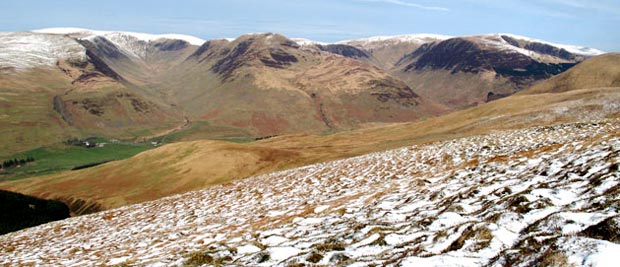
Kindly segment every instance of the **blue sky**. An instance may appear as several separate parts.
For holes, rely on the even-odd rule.
[[[73,0],[0,0],[0,31],[17,31],[53,27],[78,27],[102,30],[118,30],[154,33],[178,33],[194,35],[205,39],[237,36],[248,32],[278,32],[290,37],[301,37],[327,42],[379,35],[390,35],[414,33],[433,33],[451,35],[464,35],[486,33],[513,33],[560,43],[583,45],[611,52],[620,52],[620,0],[296,0],[233,0],[219,1],[179,0],[121,1],[117,0],[95,1]]]

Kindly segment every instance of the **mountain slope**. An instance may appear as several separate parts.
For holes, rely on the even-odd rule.
[[[579,89],[588,88],[620,87],[620,65],[617,64],[620,60],[620,54],[616,53],[612,53],[597,57],[579,64],[565,73],[561,75],[554,77],[543,83],[538,84],[522,92],[524,94],[549,93],[562,92]]]
[[[446,111],[443,106],[419,96],[401,81],[384,71],[363,62],[339,56],[333,53],[304,48],[283,36],[275,34],[249,34],[233,40],[212,40],[203,44],[202,40],[187,36],[98,31],[70,28],[55,28],[28,32],[1,34],[3,50],[0,54],[0,66],[4,74],[0,83],[12,95],[32,99],[24,90],[30,88],[47,91],[44,98],[35,102],[42,108],[56,112],[48,112],[54,123],[44,123],[42,117],[35,121],[55,133],[47,138],[28,138],[29,142],[5,150],[7,154],[76,135],[102,135],[119,138],[155,136],[159,133],[175,132],[182,125],[190,127],[195,138],[251,138],[293,133],[328,133],[359,128],[369,124],[410,121],[438,115]],[[44,79],[33,78],[43,71],[54,80],[54,84]],[[6,113],[3,118],[25,122]],[[24,81],[30,82],[21,89],[17,84]],[[6,98],[8,105],[17,100]]]
[[[368,52],[373,57],[377,59],[374,63],[381,68],[386,70],[390,70],[394,68],[398,61],[411,52],[416,50],[425,44],[442,41],[451,38],[450,36],[431,34],[413,34],[409,35],[387,36],[379,36],[338,42],[337,44],[353,46]]]
[[[497,35],[483,35],[452,38],[439,42],[425,44],[399,61],[392,73],[403,80],[417,92],[426,97],[437,101],[453,109],[457,109],[486,102],[510,95],[528,87],[535,83],[561,73],[588,57],[603,53],[599,51],[560,45],[556,46],[519,36],[495,34]]]
[[[211,125],[217,125],[238,129],[239,133],[260,136],[288,133],[303,132],[319,133],[357,128],[365,123],[410,121],[439,114],[444,109],[429,100],[420,97],[402,82],[383,71],[362,62],[302,47],[283,36],[275,34],[253,34],[242,36],[231,42],[224,40],[213,40],[206,43],[184,62],[183,66],[171,73],[169,88],[179,88],[172,93],[196,120],[206,121]]]
[[[496,132],[491,134],[409,147],[259,176],[235,183],[96,214],[78,217],[0,236],[0,263],[11,265],[41,264],[75,266],[106,264],[176,266],[221,264],[236,266],[288,266],[292,264],[414,266],[483,266],[502,266],[509,263],[515,266],[529,266],[537,262],[564,265],[574,264],[614,266],[613,254],[620,250],[617,242],[619,185],[618,164],[620,157],[620,123],[618,119]]]
[[[396,36],[380,36],[340,42],[336,44],[319,44],[307,41],[301,41],[305,46],[327,51],[369,63],[387,71],[404,81],[416,92],[425,98],[434,100],[452,110],[457,110],[505,97],[567,70],[574,65],[590,57],[605,53],[591,48],[569,45],[563,45],[511,34],[491,34],[455,37],[427,34],[415,34]]]
[[[515,95],[465,110],[413,123],[404,123],[321,136],[311,135],[299,135],[281,136],[247,144],[231,145],[213,141],[183,142],[158,148],[133,158],[103,165],[90,169],[16,181],[0,183],[0,187],[18,192],[51,198],[69,197],[96,202],[105,209],[157,198],[167,194],[199,189],[210,185],[223,183],[257,174],[320,162],[338,159],[415,144],[420,144],[488,133],[498,130],[520,129],[527,127],[620,117],[617,107],[620,103],[620,88],[585,88],[561,93],[529,94]],[[215,164],[212,169],[201,167],[207,162],[219,162],[222,156],[238,165],[225,164],[221,166]],[[254,154],[232,153],[230,151],[243,150],[270,156],[263,160],[257,160]],[[120,185],[126,182],[141,190],[131,190]],[[586,68],[599,69],[598,64],[585,64]],[[95,193],[87,188],[101,188]],[[177,181],[185,186],[173,186]],[[597,57],[590,62],[601,62]],[[178,155],[188,155],[178,160]]]
[[[0,57],[0,70],[3,74],[0,78],[0,104],[4,107],[0,113],[0,131],[6,132],[0,145],[4,156],[20,151],[78,136],[107,136],[119,138],[130,138],[174,127],[183,120],[182,113],[173,107],[151,90],[147,90],[131,82],[131,76],[127,76],[110,66],[102,56],[118,52],[118,46],[110,45],[107,50],[96,50],[80,39],[76,39],[68,35],[27,32],[0,34],[0,43],[3,47]],[[126,57],[125,53],[116,53],[117,57]]]

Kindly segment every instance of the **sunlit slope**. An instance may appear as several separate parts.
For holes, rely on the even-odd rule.
[[[544,82],[538,84],[522,92],[524,94],[530,94],[548,92],[561,92],[578,89],[602,87],[620,87],[620,53],[611,53],[593,58],[578,65],[561,75],[556,76]]]
[[[66,172],[54,175],[33,178],[4,183],[1,187],[20,192],[28,192],[34,195],[50,198],[59,198],[73,204],[72,208],[74,213],[92,212],[102,208],[108,208],[155,199],[174,194],[211,186],[255,174],[266,173],[287,167],[292,160],[299,158],[298,153],[289,151],[243,145],[218,141],[197,141],[172,144],[153,150],[142,153],[130,159],[109,163],[102,166],[83,170]],[[86,201],[83,206],[76,202]]]

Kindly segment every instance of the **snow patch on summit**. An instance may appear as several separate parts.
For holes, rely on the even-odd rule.
[[[33,30],[32,32],[52,34],[61,34],[65,35],[80,34],[91,36],[100,36],[104,37],[113,36],[131,36],[141,41],[149,42],[154,41],[161,39],[180,40],[185,41],[193,45],[199,46],[204,44],[205,40],[194,36],[179,34],[153,34],[133,32],[121,31],[101,31],[78,28],[47,28],[45,29]]]
[[[0,33],[0,69],[13,69],[18,71],[41,66],[54,66],[59,59],[85,59],[86,55],[85,48],[73,39],[62,35],[54,35],[25,32],[16,32],[14,33]]]
[[[37,67],[53,67],[60,59],[77,59],[84,60],[86,56],[86,49],[75,40],[85,39],[90,40],[98,37],[105,38],[112,42],[122,51],[129,56],[140,58],[144,57],[149,42],[166,39],[173,40],[181,40],[199,46],[203,44],[205,40],[192,36],[177,34],[162,34],[158,35],[152,34],[129,32],[100,31],[78,28],[49,28],[25,32],[14,32],[0,33],[0,69],[5,70],[21,71]]]
[[[321,45],[328,45],[328,43],[316,41],[304,38],[291,38],[291,40],[302,46]]]
[[[104,38],[110,41],[128,56],[138,58],[145,58],[149,43],[160,40],[181,40],[197,46],[204,44],[205,40],[193,36],[178,34],[153,34],[119,31],[99,31],[77,28],[49,28],[45,29],[31,31],[34,32],[55,35],[64,35],[79,39],[92,40],[99,38]]]
[[[389,41],[406,42],[421,42],[430,40],[434,41],[435,40],[444,40],[449,39],[454,37],[452,36],[443,35],[435,34],[403,34],[405,35],[385,36],[376,36],[365,38],[340,41],[336,43],[344,44],[354,42],[364,43],[379,42]]]
[[[579,55],[588,56],[595,56],[605,54],[606,52],[596,49],[587,47],[572,45],[559,44],[545,41],[543,40],[512,34],[507,34],[503,33],[501,34],[496,34],[499,36],[503,35],[508,36],[512,38],[526,41],[531,42],[536,42],[553,46],[563,49],[571,53]]]

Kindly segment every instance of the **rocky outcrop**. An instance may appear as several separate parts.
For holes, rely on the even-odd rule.
[[[332,53],[341,55],[346,57],[358,59],[370,58],[370,54],[367,52],[363,50],[350,45],[336,44],[330,44],[328,45],[317,45],[317,46],[320,50],[325,51]]]
[[[63,121],[70,125],[73,125],[73,121],[71,112],[67,110],[66,106],[62,98],[63,97],[58,95],[53,97],[53,108],[61,117]]]
[[[181,40],[175,40],[165,39],[162,41],[157,41],[152,44],[152,46],[158,50],[163,51],[176,51],[181,50],[186,48],[190,45],[188,42]]]

